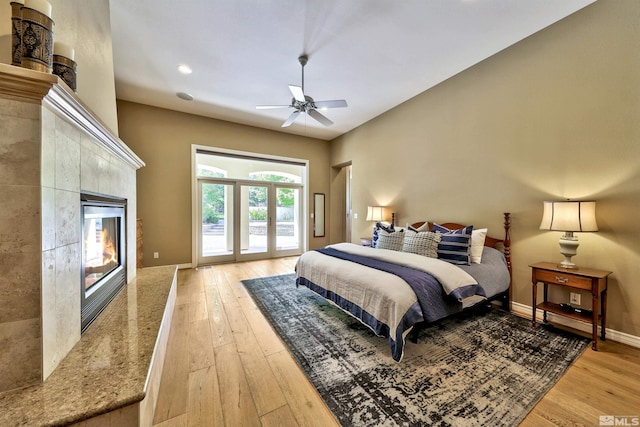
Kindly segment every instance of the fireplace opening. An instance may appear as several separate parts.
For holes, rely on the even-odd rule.
[[[125,224],[126,208],[126,200],[95,194],[81,194],[83,243],[82,252],[82,284],[81,292],[82,298],[81,329],[83,333],[89,325],[109,303],[126,283],[126,228]]]

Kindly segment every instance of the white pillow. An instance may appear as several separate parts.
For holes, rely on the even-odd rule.
[[[472,232],[470,248],[470,261],[473,263],[481,263],[482,254],[483,252],[484,244],[488,229],[484,228],[485,229],[474,229]]]
[[[417,228],[413,227],[410,228],[412,229],[418,232],[423,232],[432,231],[429,229],[429,225],[428,221],[424,221],[424,224]],[[407,224],[406,228],[409,229],[410,227],[410,226],[407,222]]]

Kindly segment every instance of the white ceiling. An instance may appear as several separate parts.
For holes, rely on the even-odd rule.
[[[117,98],[121,99],[254,126],[329,140],[349,131],[452,76],[595,1],[589,0],[227,0],[110,0]],[[305,71],[305,93],[318,100],[346,99],[349,107],[323,111],[335,124],[327,128],[303,115],[289,128],[280,127],[291,111],[287,109],[255,110],[258,104],[289,104],[291,100],[288,84],[301,85],[301,68],[297,58],[305,52],[310,58]],[[194,71],[189,75],[181,75],[177,69],[178,64],[188,64]],[[179,99],[176,92],[187,92],[195,98],[192,102]]]

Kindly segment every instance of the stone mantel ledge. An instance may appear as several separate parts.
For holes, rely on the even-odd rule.
[[[63,81],[56,75],[0,63],[0,96],[7,98],[39,103],[46,105],[89,134],[96,138],[101,146],[137,170],[146,165],[124,142],[114,135]]]
[[[162,333],[168,335],[176,294],[177,266],[163,266],[139,269],[135,278],[120,291],[114,299],[90,326],[79,341],[46,381],[40,384],[0,394],[0,426],[55,426],[71,424],[115,411],[136,404],[141,404],[147,395],[157,395],[157,391],[151,390],[150,368],[153,363],[163,363],[166,344],[160,337]],[[147,402],[154,406],[156,402]]]

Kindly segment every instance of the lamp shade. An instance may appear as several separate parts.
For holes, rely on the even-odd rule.
[[[545,201],[542,220],[540,226],[540,230],[546,230],[572,232],[585,232],[598,231],[595,215],[596,201]]]
[[[383,209],[385,209],[381,206],[368,206],[367,209],[367,215],[366,220],[369,221],[381,221],[384,219],[383,216]]]

